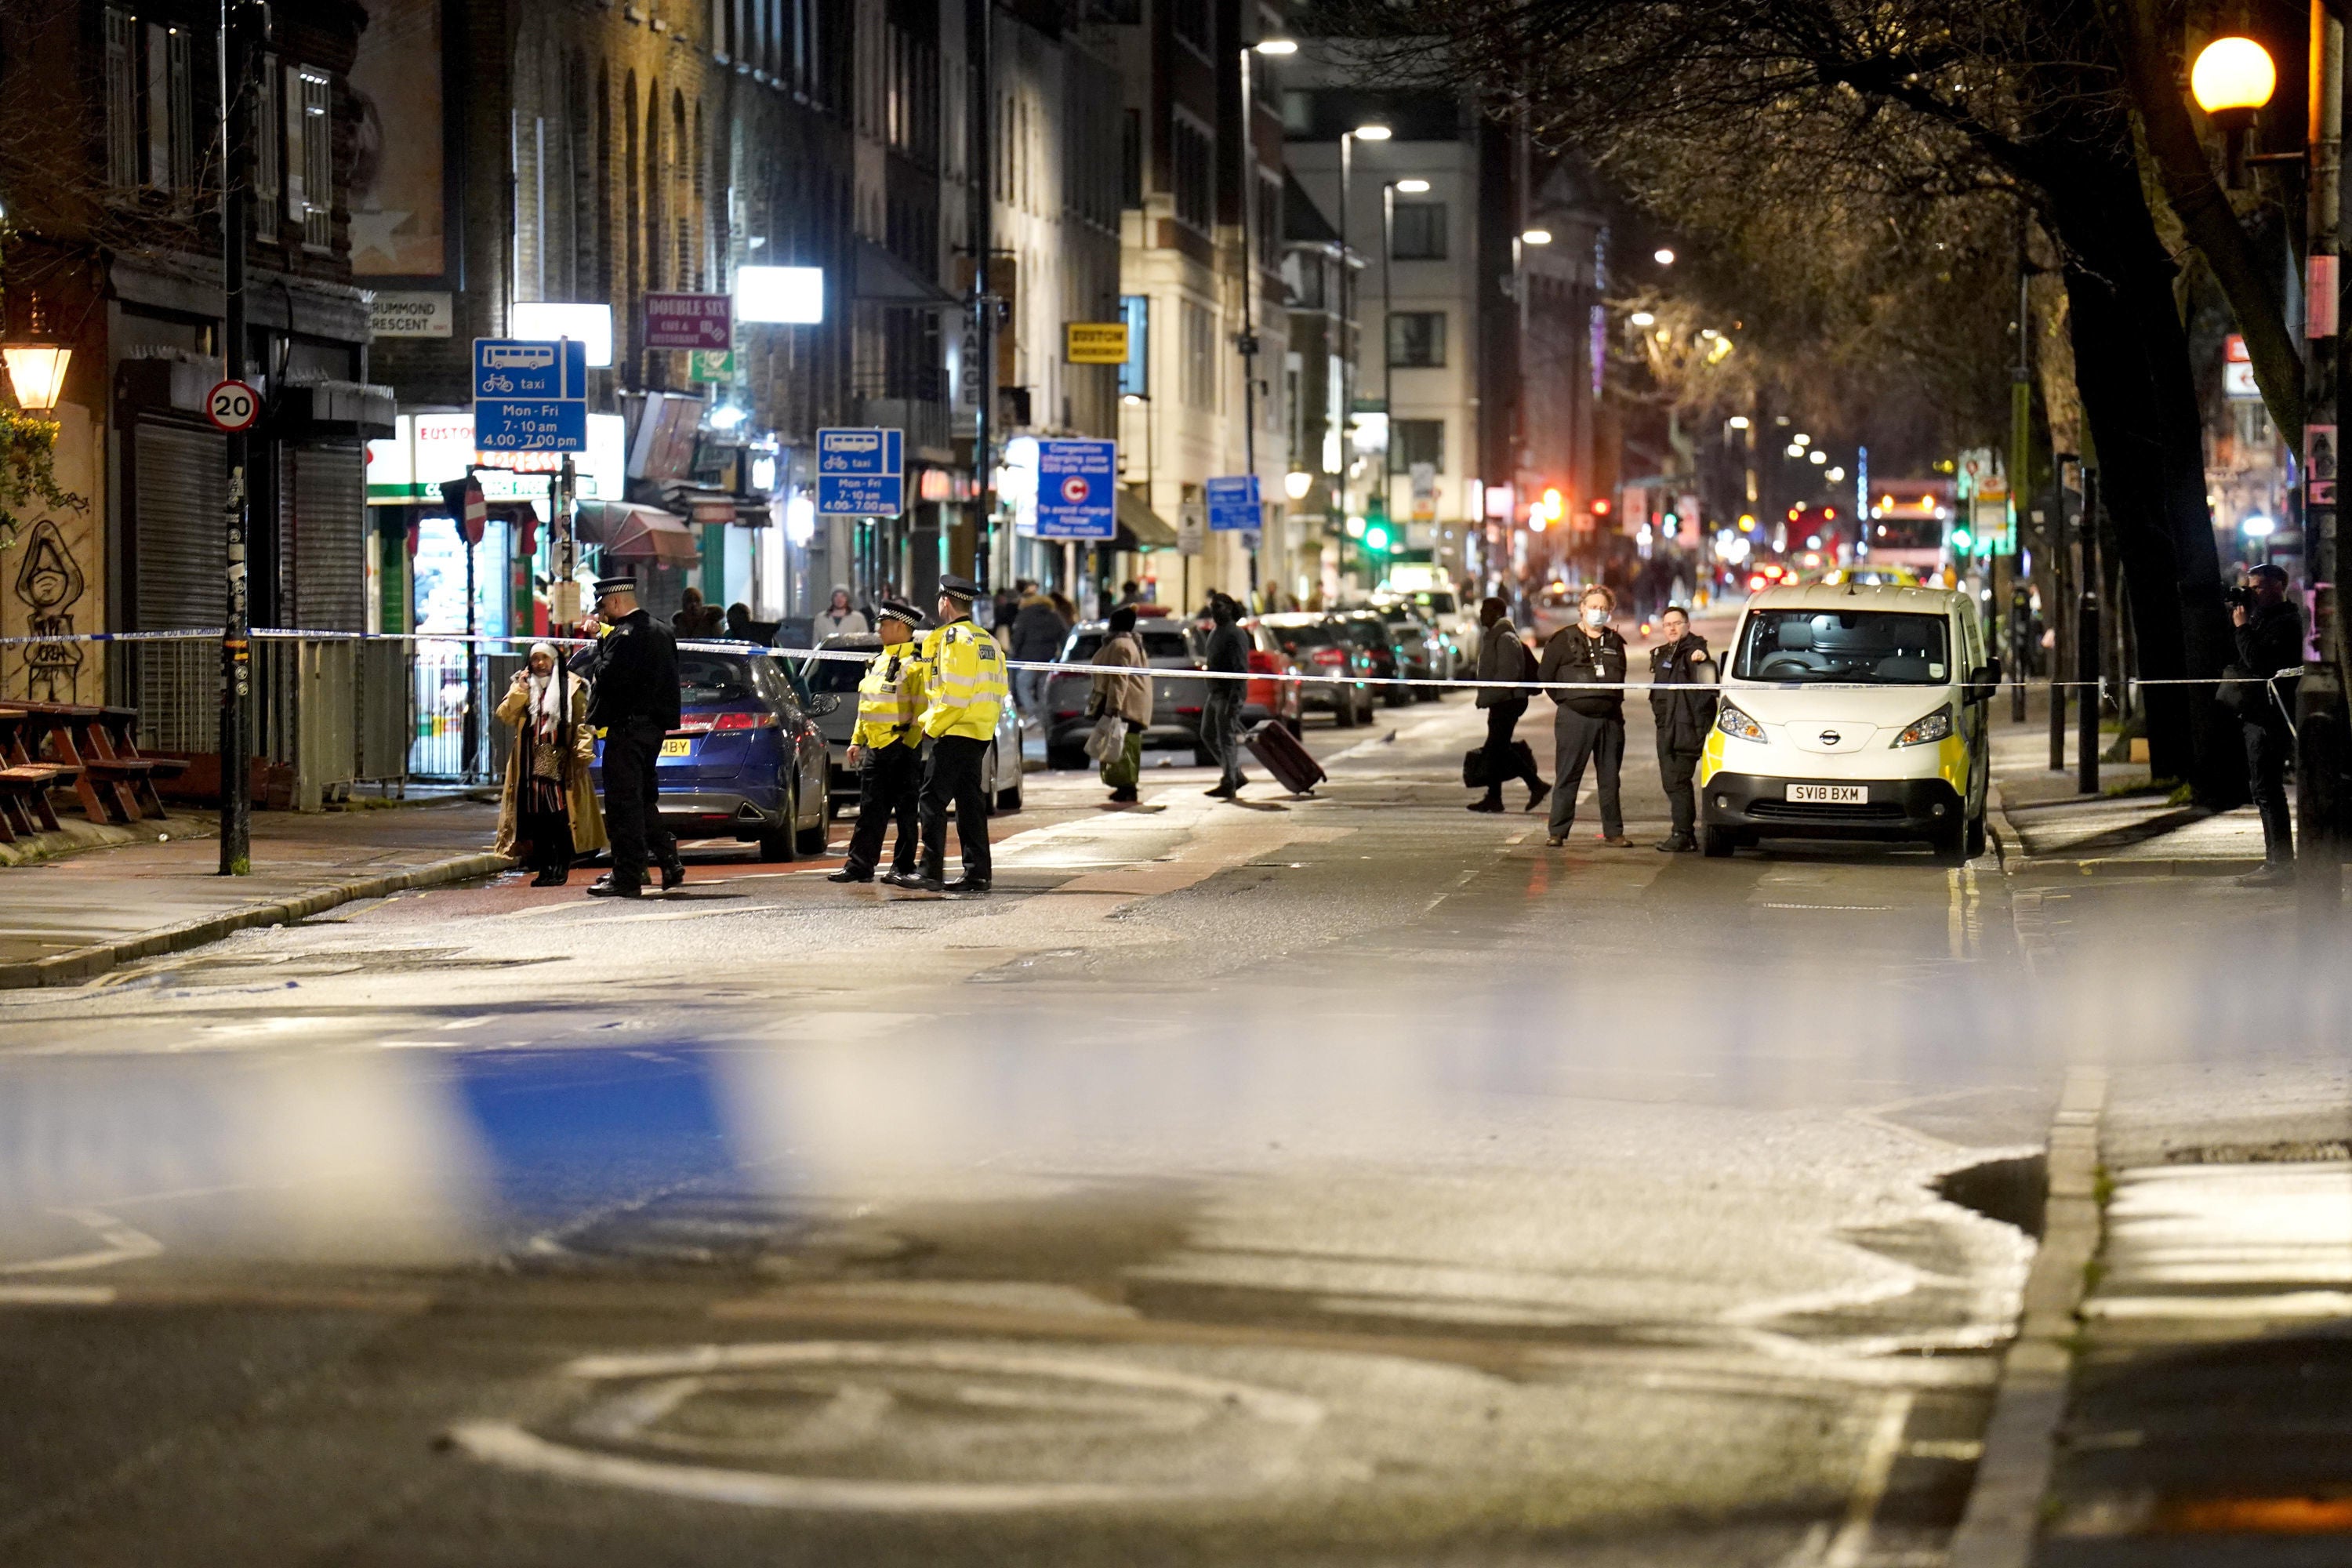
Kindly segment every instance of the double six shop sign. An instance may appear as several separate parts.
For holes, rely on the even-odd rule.
[[[654,293],[644,296],[645,346],[648,348],[727,352],[732,345],[731,322],[732,297],[725,294]]]

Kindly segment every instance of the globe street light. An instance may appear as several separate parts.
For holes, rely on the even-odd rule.
[[[2223,37],[2207,45],[2194,62],[2189,79],[2192,96],[2222,132],[2225,153],[2225,184],[2233,189],[2243,184],[2245,149],[2255,112],[2269,102],[2276,89],[2276,69],[2268,53],[2259,43],[2242,37]]]

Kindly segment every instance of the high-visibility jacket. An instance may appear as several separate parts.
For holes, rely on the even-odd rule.
[[[993,735],[1008,698],[1003,656],[996,642],[968,619],[961,619],[928,633],[923,643],[924,692],[926,702],[920,724],[925,734],[935,738],[952,735],[986,740]]]
[[[859,686],[857,715],[853,739],[858,746],[877,751],[898,743],[917,745],[921,738],[919,727],[923,709],[923,666],[918,647],[912,642],[885,648],[872,658]]]

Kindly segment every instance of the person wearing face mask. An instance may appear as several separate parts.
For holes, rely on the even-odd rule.
[[[1577,799],[1588,763],[1595,767],[1603,842],[1612,847],[1632,847],[1623,829],[1619,789],[1625,740],[1622,690],[1551,690],[1555,705],[1556,763],[1548,828],[1548,846],[1563,847],[1573,826]],[[1627,673],[1627,649],[1622,637],[1608,624],[1616,601],[1612,590],[1597,583],[1583,591],[1579,623],[1557,633],[1548,641],[1538,670],[1538,681],[1622,686]]]
[[[1691,632],[1687,612],[1678,605],[1668,607],[1660,617],[1663,641],[1651,650],[1652,689],[1649,697],[1656,727],[1656,748],[1662,782],[1669,802],[1672,824],[1669,837],[1655,847],[1661,852],[1675,853],[1696,851],[1694,773],[1716,716],[1717,700],[1712,690],[1675,689],[1712,684],[1717,675],[1706,640]]]

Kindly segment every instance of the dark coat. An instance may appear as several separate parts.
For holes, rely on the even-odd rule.
[[[1049,662],[1057,657],[1069,627],[1049,600],[1039,595],[1025,602],[1012,618],[1010,629],[1010,654],[1013,658],[1024,661]]]
[[[1622,686],[1627,674],[1628,658],[1625,641],[1613,628],[1604,626],[1596,634],[1589,635],[1580,626],[1569,626],[1552,636],[1546,644],[1538,675],[1541,682],[1606,682]],[[1576,690],[1549,692],[1557,706],[1589,717],[1622,720],[1622,692]]]
[[[1688,633],[1678,642],[1659,647],[1651,651],[1652,689],[1649,699],[1657,728],[1658,749],[1694,752],[1703,750],[1708,731],[1715,721],[1717,704],[1716,692],[1702,690],[1673,690],[1673,687],[1714,682],[1717,672],[1704,638]]]
[[[588,722],[601,730],[629,721],[657,721],[666,730],[677,726],[681,712],[678,658],[675,637],[641,606],[617,622],[599,641],[591,675],[593,686]]]
[[[2246,626],[2233,627],[2238,666],[2256,682],[2243,689],[2247,698],[2240,715],[2247,721],[2283,731],[2288,728],[2284,711],[2295,705],[2297,681],[2277,681],[2275,700],[2266,679],[2284,669],[2299,668],[2304,661],[2305,631],[2301,607],[2291,598],[2251,612]]]

